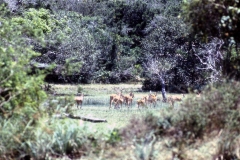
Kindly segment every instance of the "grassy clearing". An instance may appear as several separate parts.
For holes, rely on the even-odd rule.
[[[32,119],[21,121],[15,118],[0,122],[0,149],[0,159],[11,159],[33,157],[33,159],[57,159],[108,160],[112,159],[119,160],[133,160],[144,159],[160,160],[177,159],[196,160],[215,159],[218,157],[225,156],[239,157],[239,116],[239,91],[236,86],[240,84],[230,83],[218,88],[210,87],[203,92],[201,96],[187,95],[182,103],[178,102],[173,107],[166,103],[162,103],[161,99],[157,103],[155,108],[151,107],[138,109],[136,105],[137,99],[141,97],[149,94],[149,92],[141,92],[141,85],[53,85],[56,94],[50,95],[46,101],[40,106],[41,114],[36,113]],[[109,95],[115,92],[116,87],[121,89],[125,87],[122,94],[128,94],[131,90],[135,95],[133,105],[129,109],[125,106],[120,109],[109,109]],[[106,119],[108,123],[94,123],[73,119],[60,117],[61,113],[70,113],[75,115],[89,118]],[[74,94],[80,89],[85,95],[82,109],[77,109],[74,99]],[[168,96],[176,97],[180,97],[183,95],[175,94],[168,94]],[[157,96],[161,97],[160,92]]]
[[[140,119],[150,114],[151,114],[158,118],[178,116],[178,108],[181,107],[179,102],[175,104],[174,108],[168,106],[170,105],[161,101],[161,93],[158,92],[159,101],[157,101],[157,105],[155,108],[151,107],[138,109],[136,103],[138,99],[149,94],[149,92],[142,92],[140,84],[135,85],[131,84],[107,85],[92,84],[90,85],[54,85],[54,88],[57,94],[64,95],[63,97],[69,96],[72,97],[77,93],[79,86],[85,95],[82,109],[77,109],[75,104],[71,106],[71,112],[75,115],[90,118],[106,119],[108,123],[93,123],[80,120],[72,120],[80,126],[87,126],[87,130],[88,134],[99,135],[105,135],[109,140],[114,129],[120,129],[128,126],[133,118],[138,118]],[[152,151],[152,159],[171,159],[173,156],[173,151],[180,152],[178,147],[173,145],[171,137],[164,137],[156,142],[153,149],[146,149],[151,146],[146,146],[141,143],[127,145],[119,144],[115,147],[107,145],[104,142],[98,154],[94,153],[89,153],[85,156],[82,156],[81,159],[112,159],[113,156],[116,159],[140,159],[141,154],[148,155],[145,151]],[[211,140],[207,139],[194,146],[186,146],[183,154],[187,157],[195,157],[195,159],[210,159],[216,151],[216,147],[219,139],[217,138]],[[123,89],[123,94],[128,94],[132,91],[135,95],[132,107],[128,109],[125,105],[122,109],[109,109],[109,95],[116,93],[116,89],[113,88]],[[166,96],[178,97],[182,97],[182,94],[169,94]],[[140,131],[145,129],[140,125],[139,127]],[[186,94],[186,98],[192,96]]]
[[[120,109],[110,109],[109,111],[108,107],[103,107],[105,106],[100,107],[90,106],[84,106],[83,109],[79,110],[75,110],[74,114],[80,115],[84,117],[92,118],[105,119],[107,120],[107,123],[98,123],[84,122],[96,128],[104,130],[105,127],[116,128],[118,129],[123,127],[127,125],[132,117],[140,117],[145,116],[148,114],[160,115],[160,108],[143,109],[139,110],[135,108],[134,110],[133,108],[127,109],[128,108]]]
[[[162,98],[160,92],[158,92],[159,101],[157,101],[156,109],[151,106],[147,106],[147,108],[142,108],[138,109],[137,106],[136,101],[144,96],[148,95],[150,92],[143,92],[141,88],[143,86],[140,84],[117,84],[119,85],[107,84],[102,85],[100,84],[90,84],[88,85],[53,85],[54,88],[57,94],[73,96],[77,93],[78,87],[81,87],[82,91],[85,95],[82,109],[77,109],[75,104],[71,107],[73,114],[85,117],[92,118],[106,119],[108,122],[107,124],[101,123],[103,124],[93,124],[89,122],[85,122],[94,127],[104,129],[105,127],[120,128],[127,125],[129,121],[132,117],[142,117],[148,114],[152,114],[160,117],[162,108],[166,108],[170,104],[164,103],[160,100]],[[129,109],[123,105],[122,109],[113,109],[113,107],[109,110],[109,96],[119,90],[117,89],[123,89],[123,93],[124,95],[128,94],[133,91],[134,96],[133,105]],[[174,96],[182,96],[179,94],[168,94]],[[177,103],[176,107],[179,105]]]

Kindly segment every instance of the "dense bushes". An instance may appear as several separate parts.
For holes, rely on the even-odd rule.
[[[223,74],[232,78],[239,79],[240,75],[239,64],[239,41],[240,43],[239,34],[239,27],[240,23],[239,14],[240,4],[238,1],[230,0],[221,0],[214,2],[207,0],[198,0],[194,1],[190,0],[191,1],[184,1],[183,6],[183,17],[185,21],[191,26],[192,31],[195,36],[201,37],[202,40],[206,42],[209,40],[209,37],[218,37],[224,41],[224,46],[221,48],[225,50],[224,54],[223,52],[224,57],[222,66]]]
[[[223,82],[220,84],[211,85],[207,87],[202,91],[201,96],[190,96],[184,100],[180,107],[169,108],[167,112],[160,118],[153,115],[149,115],[143,118],[133,118],[129,125],[122,129],[120,132],[122,139],[130,143],[133,138],[135,142],[141,143],[141,139],[148,140],[148,136],[152,133],[157,137],[165,138],[170,137],[171,140],[168,143],[168,147],[177,148],[177,152],[175,154],[180,158],[181,156],[187,158],[186,150],[197,145],[194,145],[202,141],[203,145],[205,141],[209,141],[215,137],[219,137],[217,152],[212,156],[214,158],[223,156],[225,160],[230,156],[236,159],[240,159],[238,150],[239,146],[240,120],[239,106],[240,108],[240,90],[239,92],[240,83],[235,81],[228,82]],[[147,143],[148,143],[153,139],[151,138]],[[163,108],[162,112],[165,112]]]
[[[37,33],[43,33],[46,26],[43,29],[40,25],[40,28],[29,26],[32,23],[36,23],[36,19],[31,17],[27,18],[19,17],[9,18],[5,9],[1,8],[1,13],[0,18],[1,24],[0,39],[0,64],[1,68],[0,73],[0,106],[1,110],[0,112],[0,116],[5,117],[10,117],[14,114],[20,114],[27,113],[23,116],[27,116],[29,118],[38,110],[39,104],[45,97],[45,93],[42,91],[41,86],[43,83],[44,75],[37,71],[36,74],[31,74],[31,69],[30,62],[32,58],[37,56],[39,54],[33,51],[31,46],[28,43],[25,36],[29,36],[29,38],[41,39],[42,34],[34,34]],[[31,14],[36,16],[36,10],[32,10],[26,13]],[[37,21],[43,20],[38,16]],[[48,29],[52,29],[50,24]],[[42,13],[44,14],[44,11],[40,11]],[[46,11],[46,15],[48,14]]]
[[[228,155],[235,156],[239,154],[234,150],[240,146],[234,142],[238,141],[238,137],[240,130],[240,119],[239,108],[240,92],[238,88],[240,87],[240,83],[235,81],[230,82],[224,82],[217,85],[209,86],[202,92],[201,97],[194,97],[186,99],[173,122],[175,133],[172,131],[173,135],[177,137],[176,141],[180,144],[179,142],[189,145],[194,142],[198,139],[210,138],[220,136],[222,140],[219,145],[219,151],[218,156],[223,155],[224,157]]]

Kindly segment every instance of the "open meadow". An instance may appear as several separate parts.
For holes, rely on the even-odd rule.
[[[91,84],[89,85],[53,85],[56,94],[63,99],[68,95],[73,103],[70,106],[71,114],[92,119],[103,119],[107,120],[107,123],[93,123],[80,120],[69,120],[76,123],[80,128],[84,126],[86,131],[91,134],[98,135],[109,135],[107,142],[111,141],[111,145],[101,142],[103,146],[97,154],[88,150],[86,156],[81,156],[81,159],[85,160],[92,159],[112,159],[112,158],[121,160],[124,159],[128,160],[149,159],[149,158],[159,160],[171,159],[174,152],[180,152],[178,147],[175,147],[174,140],[170,137],[160,138],[152,144],[153,140],[145,144],[142,143],[146,137],[142,137],[142,134],[151,135],[151,127],[147,126],[145,117],[151,115],[155,117],[159,124],[157,125],[168,125],[168,121],[166,124],[164,118],[168,117],[177,116],[181,101],[176,103],[172,108],[169,103],[163,103],[161,92],[157,92],[158,99],[156,107],[148,106],[145,108],[138,109],[136,102],[140,98],[149,94],[149,92],[143,92],[140,84],[131,84],[109,85]],[[202,143],[196,145],[195,148],[190,147],[186,147],[184,152],[188,157],[197,156],[201,159],[211,159],[212,155],[216,152],[216,145],[219,139],[213,139],[213,140]],[[125,105],[120,109],[109,108],[109,96],[114,93],[116,93],[116,88],[123,89],[123,94],[125,95],[134,92],[134,98],[132,106],[128,108]],[[76,94],[79,90],[85,95],[83,102],[82,109],[78,109],[73,99]],[[127,134],[130,134],[130,140],[126,140],[122,143],[118,143],[122,138],[118,139],[118,132],[114,132],[117,130],[122,134],[129,138]],[[167,94],[167,96],[176,97],[182,97],[182,94]],[[69,159],[64,156],[59,159]],[[145,158],[141,158],[142,155]]]
[[[75,116],[76,115],[91,118],[106,119],[108,124],[96,124],[95,123],[96,127],[102,126],[104,128],[106,125],[115,127],[116,128],[120,128],[128,124],[130,119],[134,117],[140,117],[145,116],[148,114],[152,114],[158,116],[160,116],[162,109],[169,107],[169,103],[162,103],[162,97],[161,92],[157,92],[158,100],[155,107],[152,105],[142,106],[138,109],[136,101],[144,96],[148,96],[149,92],[144,92],[141,88],[141,84],[126,84],[112,85],[103,84],[105,85],[95,84],[90,84],[88,85],[54,85],[54,87],[56,94],[63,98],[67,96],[73,97],[78,93],[79,87],[84,96],[83,103],[81,109],[77,108],[76,104],[73,99],[73,104],[71,105],[71,109]],[[122,90],[123,95],[127,95],[131,92],[133,92],[134,96],[132,105],[128,108],[127,106],[123,104],[121,109],[114,109],[114,104],[110,109],[110,95],[117,93],[119,89],[123,89]],[[174,94],[174,96],[181,96],[181,94]],[[177,109],[178,104],[174,105]],[[173,94],[170,95],[173,96]]]
[[[208,87],[200,94],[188,94],[184,96],[181,94],[173,94],[167,93],[168,100],[166,104],[162,102],[161,92],[157,92],[156,105],[154,108],[150,103],[145,107],[141,106],[138,110],[137,104],[138,100],[144,96],[149,95],[150,91],[146,92],[142,91],[140,84],[130,84],[108,85],[93,84],[85,85],[67,85],[51,84],[46,98],[36,110],[26,110],[24,116],[29,115],[29,117],[20,119],[16,116],[9,120],[3,120],[0,124],[0,159],[15,159],[15,157],[22,157],[25,159],[30,156],[35,159],[62,160],[78,159],[83,160],[167,160],[175,159],[184,160],[197,160],[216,159],[223,156],[233,155],[240,158],[239,149],[239,108],[239,92],[240,83],[233,82],[224,84],[217,89],[213,86]],[[110,95],[115,94],[120,90],[123,95],[128,95],[131,91],[134,95],[133,102],[129,108],[123,104],[121,108],[109,108],[110,104]],[[77,107],[76,101],[80,101],[83,100],[81,109]],[[80,92],[84,94],[83,98],[76,93]],[[170,100],[176,100],[173,106]]]

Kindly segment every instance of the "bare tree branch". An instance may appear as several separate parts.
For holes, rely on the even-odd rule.
[[[209,77],[206,78],[210,80],[210,83],[216,82],[220,80],[220,77],[222,73],[222,69],[220,65],[219,65],[222,60],[223,60],[223,56],[220,50],[223,44],[223,41],[216,38],[209,43],[204,46],[202,50],[201,48],[200,52],[198,52],[195,51],[196,58],[197,57],[203,66],[202,67],[198,67],[198,69],[203,70],[205,70],[210,73]]]
[[[167,99],[166,95],[165,84],[165,78],[164,80],[166,73],[166,71],[172,68],[172,63],[167,61],[168,60],[159,60],[151,58],[148,58],[148,62],[144,65],[146,69],[146,71],[152,76],[150,77],[154,77],[154,76],[158,78],[158,79],[161,83],[162,89],[162,94],[163,100],[165,103]]]

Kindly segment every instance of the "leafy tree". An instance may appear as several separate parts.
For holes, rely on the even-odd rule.
[[[155,70],[154,74],[145,74],[148,82],[150,78],[153,81],[149,83],[157,84],[159,83],[163,86],[165,86],[165,83],[172,87],[175,83],[178,89],[180,85],[191,85],[190,76],[191,72],[184,70],[187,65],[189,67],[188,58],[190,55],[187,45],[188,39],[187,28],[185,24],[184,24],[182,20],[176,17],[160,15],[156,15],[149,25],[145,28],[146,36],[142,42],[142,47],[144,54],[146,66],[145,69],[148,73],[152,73],[148,70]],[[153,90],[154,88],[158,90],[157,87],[152,86],[146,83],[145,84],[144,89],[149,89]],[[156,71],[161,71],[157,74]]]
[[[240,8],[240,4],[238,1],[232,0],[220,0],[216,1],[204,0],[198,0],[194,1],[190,0],[191,1],[184,1],[183,6],[184,14],[183,14],[186,21],[190,22],[193,30],[196,33],[200,34],[205,37],[207,36],[211,36],[218,37],[225,39],[230,40],[233,38],[236,42],[240,42],[239,35],[240,31],[239,28],[240,22],[239,24],[240,18],[239,20]]]
[[[48,33],[52,32],[53,28],[54,30],[58,24],[58,21],[54,20],[52,17],[54,17],[50,14],[49,10],[43,9],[36,10],[36,9],[31,8],[29,9],[23,13],[21,17],[14,17],[13,16],[12,21],[19,25],[23,26],[23,34],[26,36],[31,37],[35,37],[44,38],[44,35]]]
[[[44,91],[41,88],[41,86],[44,82],[44,76],[41,72],[37,71],[34,74],[32,71],[32,66],[29,64],[33,57],[40,55],[37,52],[33,51],[33,47],[29,44],[29,39],[35,39],[40,42],[43,36],[54,29],[55,25],[52,24],[53,20],[49,15],[49,12],[43,9],[39,10],[31,9],[24,13],[22,17],[20,16],[9,17],[10,14],[3,7],[1,10],[1,15],[0,20],[1,24],[0,37],[1,38],[0,45],[0,63],[1,67],[0,74],[0,113],[2,117],[9,117],[16,113],[21,114],[29,118],[39,109],[40,102],[44,99],[45,95]]]
[[[59,29],[52,32],[48,38],[47,42],[52,42],[56,37],[58,30],[62,30],[62,32],[65,37],[55,43],[47,43],[46,46],[35,47],[35,49],[43,54],[35,60],[40,63],[54,63],[58,65],[55,70],[55,75],[61,80],[67,82],[83,82],[87,83],[95,81],[96,82],[115,83],[129,80],[137,76],[133,65],[138,62],[139,53],[140,53],[139,41],[143,35],[142,30],[146,24],[146,19],[148,22],[153,13],[145,4],[139,2],[132,6],[128,5],[124,2],[100,2],[102,3],[91,2],[95,5],[99,5],[101,7],[96,8],[92,14],[87,14],[80,9],[84,2],[71,1],[73,2],[66,5],[70,6],[63,9],[65,10],[60,10],[65,1],[58,1],[56,6],[51,8],[58,19],[64,17],[67,27],[70,31]],[[134,15],[138,16],[133,19],[135,22],[129,21],[129,17]],[[71,67],[71,71],[69,73],[69,66],[73,66],[73,65],[77,67]],[[137,8],[137,14],[134,8]],[[86,4],[90,4],[88,1]],[[51,2],[52,4],[56,2]],[[132,23],[130,28],[130,23]]]

